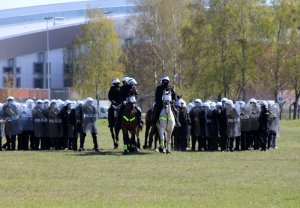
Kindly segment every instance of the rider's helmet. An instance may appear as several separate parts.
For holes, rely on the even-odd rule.
[[[112,85],[114,85],[115,86],[120,84],[120,80],[118,78],[114,78],[112,81]]]
[[[170,78],[167,76],[163,76],[161,79],[161,85],[165,86],[166,87],[167,87],[170,81]]]
[[[123,85],[127,85],[130,78],[131,77],[126,76],[122,79]]]

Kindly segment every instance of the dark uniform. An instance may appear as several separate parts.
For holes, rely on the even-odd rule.
[[[214,109],[213,111],[212,109],[211,118],[211,124],[213,132],[212,130],[211,134],[212,132],[211,138],[209,138],[208,143],[208,149],[212,151],[217,151],[218,149],[218,131],[219,127],[218,122],[218,114],[216,109]]]
[[[80,104],[77,106],[76,107],[74,111],[75,115],[75,121],[74,132],[73,149],[74,151],[77,150],[78,137],[80,137],[80,139],[84,138],[81,136],[82,132],[82,121],[83,117],[82,110],[82,104]],[[82,143],[82,141],[79,142]]]
[[[162,98],[164,91],[169,91],[171,92],[172,100],[171,108],[173,112],[177,126],[179,126],[178,117],[178,111],[175,107],[175,101],[177,97],[177,96],[172,85],[169,83],[166,85],[163,84],[156,87],[155,98],[155,103],[154,112],[152,120],[152,124],[155,126],[157,122],[159,115],[163,107],[163,103]]]
[[[135,85],[131,85],[127,84],[126,85],[122,85],[120,88],[120,98],[121,106],[118,112],[117,126],[120,126],[121,120],[121,116],[123,113],[125,109],[125,105],[122,103],[125,102],[127,97],[133,96],[137,97],[137,91]],[[137,120],[140,125],[141,125],[141,111],[137,108],[139,107],[135,107],[135,109],[137,113]]]
[[[269,112],[263,104],[259,117],[259,131],[261,147],[261,150],[266,151],[267,146],[268,134],[268,122],[270,114]]]
[[[181,126],[175,128],[175,134],[174,132],[175,137],[174,142],[174,149],[177,150],[186,151],[187,147],[188,135],[188,128],[191,124],[191,121],[188,114],[186,107],[179,107],[179,121],[181,125]]]
[[[108,99],[110,100],[111,104],[110,108],[108,110],[108,119],[109,127],[113,127],[115,125],[114,121],[115,122],[113,118],[114,118],[114,114],[115,108],[121,104],[120,91],[120,86],[118,85],[112,85],[110,89],[108,95]]]
[[[219,107],[217,111],[218,115],[218,121],[219,131],[220,139],[219,144],[220,142],[221,151],[226,151],[227,149],[227,117],[226,108],[223,108]]]
[[[61,114],[63,123],[63,146],[64,150],[66,148],[70,149],[77,150],[77,141],[75,144],[75,136],[74,131],[76,122],[75,113],[75,109],[71,109],[69,105],[70,105],[69,103],[66,107],[65,105],[61,110]]]
[[[201,131],[200,122],[200,118],[201,108],[199,107],[193,107],[189,113],[189,116],[191,120],[191,127],[192,145],[192,151],[195,151],[196,149],[196,142],[198,142],[198,150],[200,150],[200,137],[202,132]]]

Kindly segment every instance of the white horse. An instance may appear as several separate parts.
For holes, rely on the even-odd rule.
[[[171,103],[172,99],[170,91],[164,91],[164,94],[162,98],[163,104],[163,108],[160,113],[159,120],[156,125],[157,127],[160,138],[160,152],[167,153],[171,153],[170,150],[172,133],[175,125],[175,118],[173,113],[171,109]],[[166,134],[166,139],[165,136],[165,132]]]

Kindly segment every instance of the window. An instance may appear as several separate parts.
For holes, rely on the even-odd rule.
[[[16,80],[16,88],[20,88],[21,86],[21,78],[19,76]]]
[[[17,74],[20,74],[21,73],[21,69],[22,68],[18,67],[16,69]]]
[[[70,79],[64,79],[64,87],[72,87],[72,80]]]
[[[34,63],[33,67],[34,67],[33,71],[34,69],[34,74],[43,74],[43,70],[44,66],[43,68],[43,63]]]
[[[67,74],[71,73],[72,71],[72,65],[70,64],[64,64],[64,73]]]
[[[38,62],[40,63],[44,63],[44,53],[42,52],[40,53],[38,53]]]
[[[33,85],[34,83],[34,88],[43,88],[43,78],[34,78],[34,82]]]
[[[12,59],[8,59],[8,67],[12,67],[13,68],[15,64],[15,62],[14,58],[10,58]]]
[[[3,73],[13,73],[13,67],[3,67]]]

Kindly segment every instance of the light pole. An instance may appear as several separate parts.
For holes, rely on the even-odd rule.
[[[53,17],[46,17],[43,19],[47,21],[47,26],[46,37],[47,41],[46,39],[47,43],[47,79],[48,85],[47,83],[48,93],[48,97],[49,101],[51,98],[50,77],[50,69],[49,54],[49,27],[48,22],[49,24],[49,20],[53,19]]]

